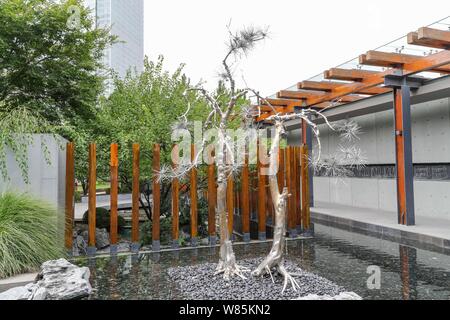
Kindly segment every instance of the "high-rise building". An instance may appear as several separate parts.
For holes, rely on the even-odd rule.
[[[110,68],[119,74],[120,77],[124,77],[127,71],[131,68],[133,71],[142,72],[143,68],[144,52],[144,7],[143,0],[85,0],[86,5],[91,9],[96,18],[96,23],[98,27],[106,27],[111,28],[111,34],[118,36],[119,43],[117,43],[105,50],[103,61],[106,68]],[[108,91],[111,90],[110,84],[108,84]]]

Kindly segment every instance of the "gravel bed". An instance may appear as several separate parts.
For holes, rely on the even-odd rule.
[[[283,294],[281,293],[283,285],[283,276],[273,273],[275,283],[273,283],[269,275],[262,278],[252,277],[249,273],[245,274],[248,279],[244,280],[239,277],[235,276],[229,281],[225,281],[222,275],[213,276],[217,263],[208,263],[191,266],[169,268],[167,272],[171,281],[174,282],[186,299],[199,300],[225,300],[234,299],[239,300],[243,299],[254,300],[282,300],[297,299],[305,296],[314,294],[320,296],[324,295],[335,296],[346,291],[344,288],[324,278],[309,272],[304,271],[292,262],[286,261],[285,266],[288,271],[300,274],[294,277],[301,288],[297,292],[293,291],[289,283],[287,288]],[[257,259],[249,259],[237,261],[239,265],[254,270],[262,260],[262,257]]]

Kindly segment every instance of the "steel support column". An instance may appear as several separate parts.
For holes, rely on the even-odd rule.
[[[307,121],[302,120],[302,144],[306,145],[310,154],[312,155],[312,130],[310,126],[305,122]],[[308,166],[309,178],[309,186],[310,202],[310,206],[314,208],[314,199],[313,184],[313,180],[314,174],[312,166]]]
[[[413,178],[412,144],[411,131],[411,115],[410,92],[412,88],[416,88],[420,85],[420,81],[407,77],[393,76],[385,79],[385,84],[393,88],[395,140],[396,154],[396,171],[397,193],[398,223],[405,225],[415,225],[414,201]]]

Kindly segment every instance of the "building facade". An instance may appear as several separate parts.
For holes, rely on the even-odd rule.
[[[111,28],[111,34],[118,36],[119,42],[106,49],[103,58],[103,63],[107,69],[112,69],[121,77],[125,76],[128,70],[139,73],[143,71],[144,49],[144,5],[143,0],[85,0],[86,5],[92,10],[92,14],[96,16],[96,25],[99,27]],[[112,91],[110,79],[108,82],[108,91]]]

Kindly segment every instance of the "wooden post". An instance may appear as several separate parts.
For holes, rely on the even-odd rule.
[[[285,149],[280,148],[278,156],[279,156],[279,166],[277,176],[279,189],[281,193],[282,192],[284,187],[285,187]]]
[[[132,249],[133,252],[137,252],[139,249],[139,204],[140,190],[139,183],[140,169],[139,165],[140,153],[140,145],[135,143],[132,147],[133,162],[132,173],[133,174],[132,179],[132,231],[131,235]]]
[[[153,149],[153,163],[152,167],[153,171],[153,187],[152,193],[153,199],[152,222],[152,251],[160,251],[160,202],[161,194],[159,178],[158,176],[160,171],[160,144],[154,144]]]
[[[300,157],[301,147],[294,147],[294,160],[295,164],[294,168],[295,172],[295,200],[294,198],[295,209],[296,225],[297,235],[301,230],[301,222],[302,218],[301,217],[302,213],[301,198],[301,190],[300,186],[301,184],[301,180],[300,176],[301,174],[301,170],[300,166],[301,164]]]
[[[290,145],[287,149],[286,164],[287,164],[286,169],[286,182],[290,196],[289,195],[287,210],[288,208],[287,217],[288,217],[287,221],[289,236],[294,238],[296,235],[296,222],[295,211],[296,213],[295,204],[295,197],[296,193],[295,186],[295,180],[294,159],[295,155],[294,148]]]
[[[246,155],[244,165],[242,171],[241,199],[242,217],[242,225],[243,239],[246,243],[250,241],[250,188],[249,178],[248,155]]]
[[[65,189],[65,246],[68,251],[72,256],[73,236],[74,205],[75,178],[74,176],[75,172],[74,165],[74,146],[73,142],[69,142],[66,146],[66,166]]]
[[[234,210],[234,183],[232,175],[229,175],[227,179],[227,192],[226,197],[228,216],[228,230],[230,237],[231,241],[233,238],[233,230]]]
[[[258,145],[258,170],[257,175],[258,173],[258,197],[257,201],[258,213],[258,240],[266,240],[266,175],[261,173],[264,168],[263,164],[261,162],[261,153],[264,151],[260,150],[263,148],[259,142]]]
[[[196,247],[197,243],[198,228],[197,196],[197,170],[194,166],[191,170],[190,179],[190,190],[191,206],[190,210],[191,226],[191,245]],[[194,160],[196,156],[196,151],[195,144],[191,144],[191,161],[195,161]]]
[[[114,143],[110,145],[110,250],[111,254],[117,254],[118,230],[118,144]]]
[[[309,189],[309,176],[308,153],[308,149],[307,145],[302,145],[300,154],[301,158],[301,182],[302,196],[301,200],[302,204],[302,228],[304,233],[310,232],[310,207],[309,202],[310,198]]]
[[[410,100],[410,89],[406,84],[398,88],[394,88],[394,115],[395,135],[396,157],[397,200],[398,218],[398,223],[410,226],[415,224],[415,218],[413,182],[414,177],[412,155],[411,121]]]
[[[172,180],[172,246],[176,248],[178,247],[179,231],[179,179],[175,177]],[[173,151],[172,155],[173,159],[172,167],[176,170],[178,159],[178,145],[175,145]]]
[[[216,190],[215,167],[214,163],[208,164],[208,224],[208,229],[209,239],[210,245],[216,245],[216,203],[217,199]]]
[[[95,239],[96,227],[96,144],[92,142],[89,146],[89,176],[88,181],[89,185],[88,190],[88,197],[89,195],[88,205],[88,254],[91,255],[95,254],[96,250],[96,243]]]

